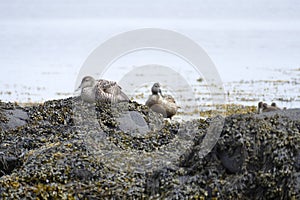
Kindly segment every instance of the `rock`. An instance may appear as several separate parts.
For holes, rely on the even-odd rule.
[[[22,126],[26,124],[28,119],[28,115],[27,112],[22,109],[18,108],[10,110],[6,110],[2,109],[2,113],[1,113],[6,119],[5,123],[0,121],[0,128],[5,131],[5,130],[17,128],[16,127]]]
[[[18,158],[14,156],[5,156],[1,151],[0,153],[0,176],[4,175],[9,174],[17,167],[20,165],[20,161],[19,158]]]
[[[243,146],[239,146],[241,147],[236,147],[233,151],[233,152],[226,151],[222,151],[218,152],[218,155],[220,159],[223,166],[227,169],[229,173],[238,173],[241,171],[244,161],[245,157],[244,153],[245,151]]]
[[[267,117],[272,117],[276,115],[280,115],[280,117],[283,117],[288,118],[293,121],[298,121],[299,119],[300,113],[300,109],[282,109],[284,110],[280,110],[271,112],[260,113],[262,114],[257,114],[256,117],[260,119]]]
[[[147,134],[150,130],[145,120],[141,114],[139,112],[135,111],[127,111],[129,112],[122,114],[119,118],[115,119],[119,122],[119,128],[123,131],[128,133],[135,137],[139,137],[139,135],[143,135]]]
[[[216,131],[209,127],[212,123],[212,119],[199,119],[185,122],[167,121],[144,106],[134,102],[116,106],[108,104],[86,104],[76,97],[58,100],[48,101],[43,104],[31,106],[24,109],[14,104],[0,102],[0,199],[7,199],[66,199],[70,198],[81,199],[213,199],[274,199],[279,197],[283,199],[299,199],[300,195],[299,186],[300,155],[299,151],[300,141],[300,109],[283,110],[270,113],[254,114],[235,114],[226,117],[220,136],[211,152],[203,157],[199,156],[204,139],[208,130]]]
[[[78,178],[80,180],[88,180],[93,176],[92,172],[91,172],[88,170],[84,169],[80,169],[76,168],[77,169],[73,169],[71,173],[75,176],[74,177]]]

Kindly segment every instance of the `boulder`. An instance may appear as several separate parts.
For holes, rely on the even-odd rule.
[[[300,161],[300,109],[292,109],[260,114],[235,114],[223,118],[221,129],[212,128],[215,118],[200,119],[179,122],[162,119],[162,116],[135,102],[119,104],[87,104],[76,98],[63,99],[48,101],[42,104],[30,106],[25,108],[15,105],[1,102],[0,115],[0,198],[15,199],[25,198],[30,199],[66,199],[70,198],[81,199],[186,199],[272,199],[276,198],[287,199],[300,199],[299,187]],[[220,138],[208,138],[216,141],[210,152],[203,157],[203,144],[209,131],[220,131]]]

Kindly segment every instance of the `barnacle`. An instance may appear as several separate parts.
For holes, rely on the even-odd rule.
[[[58,100],[48,101],[42,104],[24,107],[30,117],[27,124],[12,130],[0,130],[0,152],[7,166],[14,167],[9,171],[4,169],[5,175],[0,176],[0,198],[15,199],[95,199],[99,198],[158,199],[166,198],[171,199],[236,199],[271,198],[296,199],[300,197],[299,184],[300,154],[299,150],[300,142],[300,110],[294,110],[273,114],[255,115],[256,107],[249,107],[238,105],[219,105],[223,109],[227,109],[225,121],[220,138],[212,151],[203,158],[199,158],[198,153],[201,149],[201,145],[211,122],[211,118],[180,122],[166,121],[159,115],[153,112],[146,107],[135,102],[113,106],[109,104],[88,104],[81,101],[77,97]],[[129,112],[133,112],[133,118],[124,119],[127,123],[135,122],[142,126],[146,124],[149,131],[144,133],[125,130],[118,118]],[[0,121],[5,123],[5,115],[1,113],[1,109],[15,109],[19,105],[0,102]],[[200,114],[213,116],[215,112],[210,111]],[[17,158],[20,163],[13,165],[13,160],[7,158]]]

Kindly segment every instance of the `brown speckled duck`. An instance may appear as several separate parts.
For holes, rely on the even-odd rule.
[[[176,113],[179,107],[177,106],[174,98],[170,95],[162,95],[161,89],[159,83],[154,83],[154,84],[151,89],[152,93],[149,97],[145,104],[147,106],[152,110],[155,112],[160,113],[162,114],[164,118],[169,118],[171,119]]]
[[[81,88],[81,96],[82,100],[89,103],[93,103],[97,101],[102,102],[118,103],[119,102],[126,102],[130,101],[126,94],[121,91],[121,87],[115,82],[113,81],[103,80],[105,79],[95,80],[93,77],[89,76],[85,76],[82,80],[81,84],[80,85],[77,90]]]

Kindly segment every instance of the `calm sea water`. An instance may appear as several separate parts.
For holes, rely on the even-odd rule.
[[[263,100],[268,102],[275,101],[282,107],[300,107],[300,20],[300,4],[295,1],[274,1],[271,6],[267,1],[231,1],[225,4],[221,1],[191,1],[185,4],[174,4],[173,1],[155,2],[144,5],[137,1],[123,2],[106,2],[90,1],[83,3],[79,1],[49,1],[37,2],[32,0],[25,3],[19,1],[0,3],[0,99],[4,101],[31,102],[42,102],[46,100],[68,97],[74,95],[75,82],[82,64],[94,49],[113,36],[123,32],[141,28],[162,28],[176,31],[185,35],[199,44],[208,54],[214,62],[223,81],[228,102],[249,105],[256,105],[258,101]],[[137,66],[152,64],[159,64],[171,67],[188,80],[195,91],[197,98],[201,100],[201,104],[206,104],[209,98],[203,84],[196,81],[199,77],[192,67],[175,56],[159,51],[150,51],[140,50],[121,58],[111,65],[105,74],[104,78],[119,81],[125,73]],[[143,93],[149,93],[151,83],[146,83],[130,95],[141,102],[145,101],[147,94],[142,97],[136,97]]]

